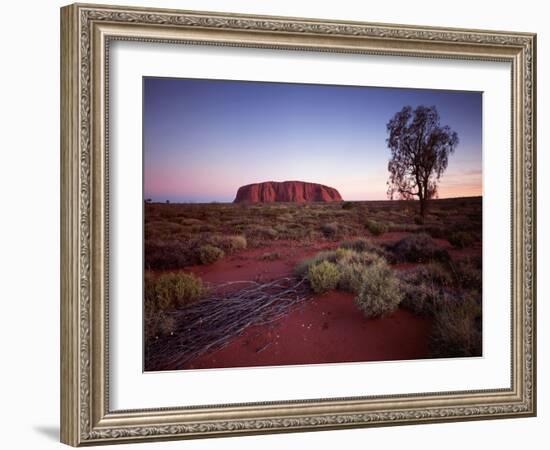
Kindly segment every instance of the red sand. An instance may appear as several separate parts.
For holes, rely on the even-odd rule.
[[[353,302],[353,294],[333,291],[308,301],[274,324],[267,326],[254,326],[247,329],[242,335],[237,337],[224,348],[208,353],[180,368],[176,363],[171,369],[196,369],[326,363],[415,359],[427,357],[428,349],[428,339],[431,327],[431,319],[420,318],[407,311],[400,309],[390,316],[382,319],[365,319]]]
[[[299,247],[295,241],[275,241],[274,245],[257,249],[248,249],[227,257],[211,265],[199,265],[188,267],[185,270],[198,276],[205,282],[218,283],[232,281],[267,281],[286,276],[291,276],[294,268],[299,262],[321,251],[336,248],[339,242],[325,242]],[[265,260],[261,256],[275,252],[279,254],[279,259]]]
[[[428,353],[428,341],[432,323],[431,319],[416,316],[410,312],[402,309],[383,319],[366,319],[353,303],[354,294],[332,291],[309,299],[275,323],[265,326],[252,326],[223,348],[207,353],[181,367],[174,361],[169,362],[167,370],[285,365],[346,362],[416,359],[426,357]],[[219,282],[249,280],[253,279],[266,281],[285,276],[290,276],[295,265],[304,259],[324,250],[337,247],[338,242],[324,242],[300,247],[296,242],[276,241],[273,246],[246,250],[210,265],[201,265],[185,268],[201,277],[206,282]],[[262,260],[261,255],[277,251],[281,258],[273,260]],[[397,239],[401,233],[392,233],[386,239]]]

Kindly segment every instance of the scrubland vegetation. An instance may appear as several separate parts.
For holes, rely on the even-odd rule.
[[[353,293],[358,313],[369,319],[385,318],[401,307],[421,317],[431,318],[433,324],[427,357],[481,356],[482,309],[481,258],[481,197],[431,201],[425,217],[416,216],[416,204],[410,201],[350,202],[291,204],[287,203],[255,204],[145,204],[145,338],[149,344],[170,335],[177,329],[172,311],[198,303],[208,296],[208,287],[196,276],[185,271],[189,267],[215,265],[229,256],[259,249],[255,260],[265,264],[276,264],[285,257],[274,244],[285,242],[292,246],[306,247],[322,244],[329,248],[299,262],[288,275],[305,282],[312,295],[328,295],[334,290]]]

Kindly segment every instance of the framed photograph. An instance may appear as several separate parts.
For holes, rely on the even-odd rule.
[[[76,4],[61,8],[61,233],[61,441],[74,446],[98,444],[532,416],[536,414],[535,288],[536,36],[530,33],[458,29]]]

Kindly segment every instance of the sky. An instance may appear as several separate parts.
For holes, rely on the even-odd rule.
[[[437,106],[442,125],[448,125],[458,133],[460,142],[449,160],[447,171],[442,175],[439,190],[439,198],[482,195],[482,93],[459,91],[234,81],[144,77],[143,89],[144,196],[155,201],[188,202],[232,202],[239,186],[265,181],[297,180],[324,184],[336,188],[345,200],[387,200],[388,161],[391,155],[386,143],[386,123],[405,106]]]

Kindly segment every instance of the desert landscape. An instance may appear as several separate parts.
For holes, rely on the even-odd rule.
[[[408,359],[481,355],[481,264],[482,202],[480,197],[432,200],[425,219],[417,215],[418,201],[306,201],[298,184],[289,184],[284,202],[275,201],[273,184],[241,189],[232,204],[145,204],[145,327],[146,335],[145,370],[168,370]],[[362,289],[366,279],[375,281],[372,294]],[[309,192],[313,197],[324,190],[319,186]],[[258,194],[263,202],[254,202]]]
[[[145,371],[187,370],[469,357],[482,357],[482,134],[481,93],[477,92],[148,77],[144,81],[143,353]]]

